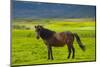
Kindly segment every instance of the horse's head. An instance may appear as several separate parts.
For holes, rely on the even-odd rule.
[[[35,38],[39,39],[40,37],[40,30],[44,29],[42,28],[44,27],[40,25],[36,25],[38,26],[35,26],[35,32],[37,33],[37,37]]]

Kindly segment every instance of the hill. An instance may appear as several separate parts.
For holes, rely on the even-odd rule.
[[[95,18],[96,12],[96,7],[94,6],[84,5],[80,5],[66,4],[61,4],[53,3],[55,4],[49,3],[36,2],[32,2],[20,1],[13,1],[12,8],[12,14],[13,16],[11,17],[16,18],[30,18],[34,19],[45,18]]]

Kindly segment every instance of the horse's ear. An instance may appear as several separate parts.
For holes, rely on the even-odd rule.
[[[42,28],[43,28],[43,25],[38,25]]]
[[[33,26],[36,28],[38,26]]]

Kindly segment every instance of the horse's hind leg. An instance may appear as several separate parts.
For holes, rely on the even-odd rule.
[[[71,52],[71,47],[69,43],[68,45],[68,57],[67,57],[69,60]]]
[[[75,54],[75,49],[73,45],[72,44],[72,49],[73,53],[72,57],[74,60]]]
[[[72,57],[74,60],[75,54],[75,49],[73,45],[73,43],[72,41],[69,45],[72,51]]]

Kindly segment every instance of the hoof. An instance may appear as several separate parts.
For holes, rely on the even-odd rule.
[[[72,60],[73,59],[76,57],[72,56]]]
[[[50,60],[50,58],[47,59]]]
[[[68,60],[70,57],[67,57]]]
[[[50,60],[55,60],[53,58]]]
[[[74,59],[74,57],[71,58]]]

